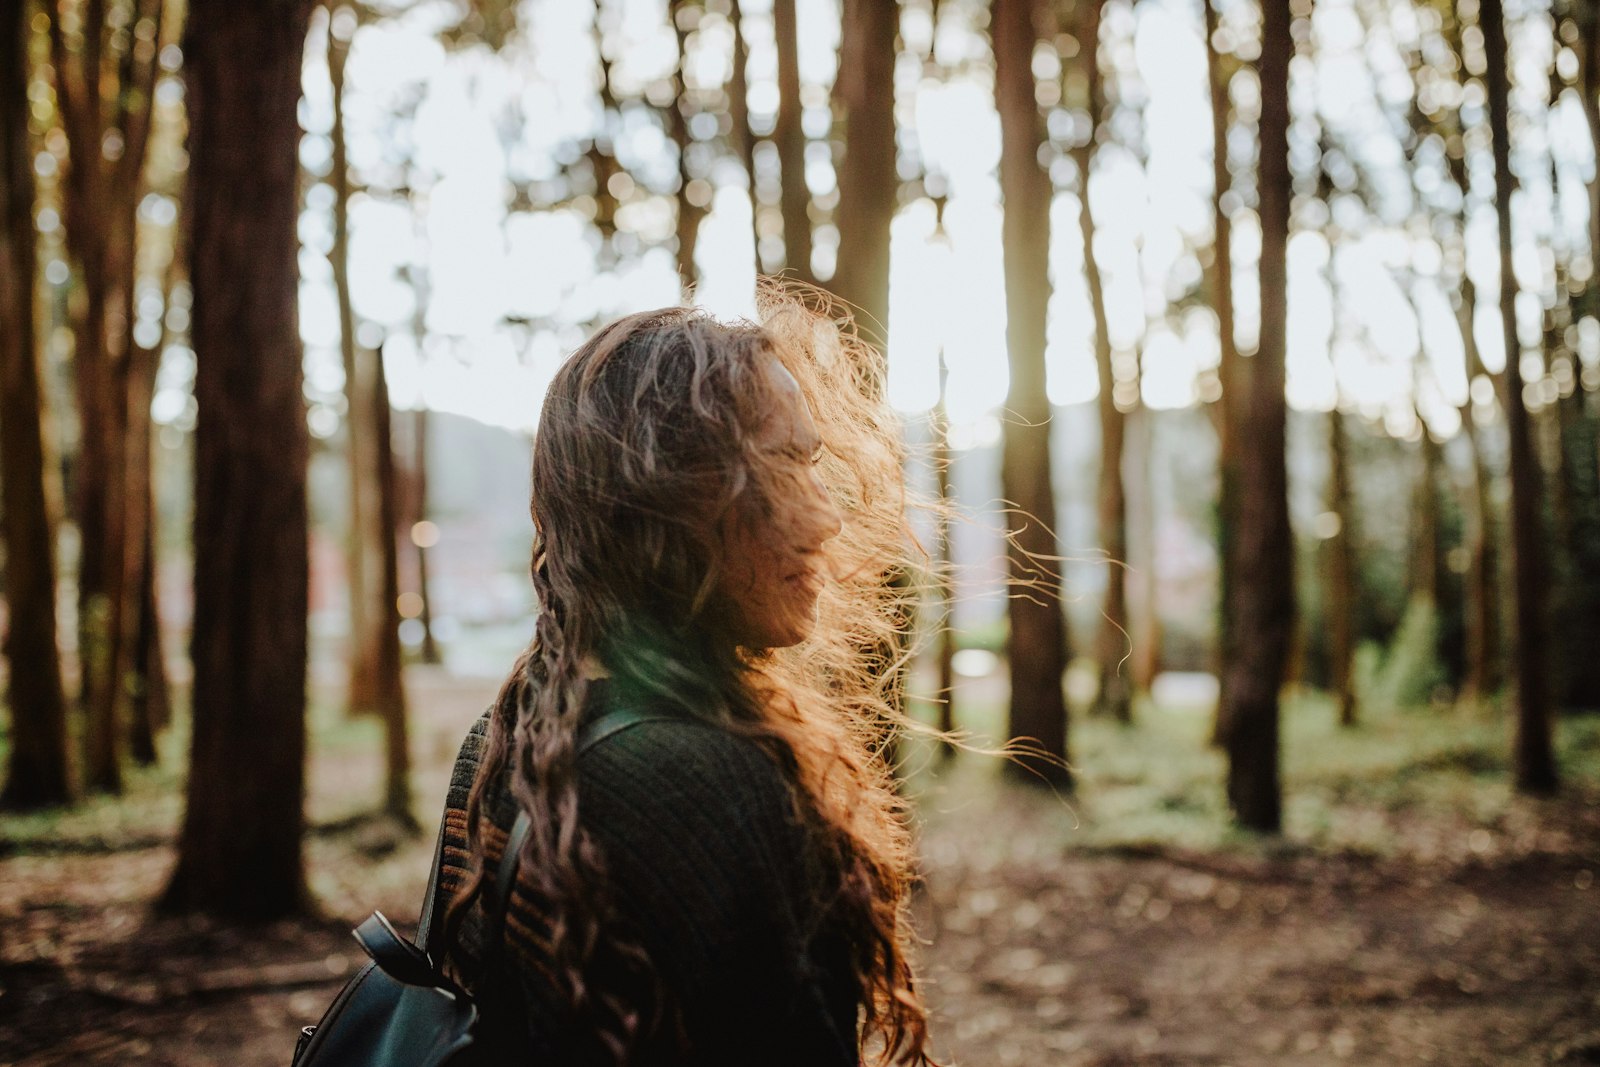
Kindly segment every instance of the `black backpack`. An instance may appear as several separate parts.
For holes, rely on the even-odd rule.
[[[303,1028],[290,1067],[460,1067],[487,1062],[493,1054],[487,1046],[500,1044],[491,1037],[472,996],[443,974],[440,961],[399,934],[381,912],[375,912],[352,932],[371,959],[342,989],[317,1025]],[[492,886],[485,886],[488,919],[486,973],[496,973],[501,961],[505,916],[519,855],[530,827],[527,813],[520,813],[510,833]],[[666,716],[650,715],[633,708],[618,708],[589,721],[579,733],[577,751],[579,758],[605,739],[636,724]],[[441,826],[417,936],[423,947],[438,950],[430,941],[444,836]]]

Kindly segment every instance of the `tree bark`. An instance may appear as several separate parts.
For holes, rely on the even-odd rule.
[[[1241,826],[1275,834],[1281,826],[1281,791],[1278,766],[1279,694],[1294,624],[1293,547],[1288,515],[1285,453],[1286,255],[1291,187],[1287,140],[1289,63],[1294,49],[1288,4],[1263,4],[1263,33],[1259,71],[1261,94],[1259,197],[1262,237],[1260,264],[1260,342],[1249,373],[1248,403],[1237,422],[1240,439],[1251,444],[1238,455],[1238,507],[1233,528],[1224,538],[1232,554],[1227,602],[1229,643],[1224,660],[1224,706],[1218,725],[1228,757],[1228,799]]]
[[[593,37],[600,69],[599,92],[602,111],[602,129],[591,142],[585,154],[589,162],[595,183],[595,225],[602,239],[601,264],[607,267],[615,265],[616,255],[615,239],[617,231],[616,218],[621,202],[612,187],[612,179],[625,171],[617,160],[612,139],[621,127],[621,108],[615,92],[611,59],[607,53],[603,23],[605,0],[594,0]]]
[[[146,525],[141,576],[140,604],[133,646],[133,676],[135,680],[130,697],[132,753],[136,761],[149,766],[157,761],[156,737],[171,721],[170,699],[162,641],[155,575],[154,531],[152,522]],[[155,513],[152,506],[148,513],[154,518]]]
[[[142,646],[147,598],[153,603],[153,587],[147,580],[146,569],[154,565],[153,544],[150,533],[153,516],[150,406],[153,398],[158,354],[156,347],[147,348],[134,342],[131,335],[133,318],[131,301],[127,323],[126,404],[123,495],[125,503],[123,578],[128,587],[119,621],[117,686],[119,700],[126,700],[126,726],[130,735],[130,753],[136,762],[146,766],[155,762],[154,731],[150,722],[146,691],[148,648]]]
[[[33,213],[34,199],[33,153],[28,131],[29,29],[27,0],[0,0],[0,208],[6,225],[0,231],[0,541],[7,563],[6,588],[9,622],[3,645],[10,675],[7,696],[11,719],[11,741],[7,779],[0,807],[27,808],[63,804],[76,798],[57,636],[53,506],[46,480],[50,465],[45,445],[43,400],[34,329],[36,260]]]
[[[828,288],[855,308],[857,327],[883,353],[888,340],[891,228],[897,204],[898,186],[894,108],[894,72],[899,16],[899,0],[845,0],[838,80],[835,87],[836,129],[843,125],[845,151],[838,174],[839,201],[835,216],[839,232],[837,265]]]
[[[1348,437],[1342,413],[1336,409],[1329,413],[1329,440],[1330,470],[1328,490],[1328,508],[1338,519],[1338,530],[1323,544],[1326,555],[1326,584],[1325,615],[1327,628],[1330,688],[1338,704],[1339,723],[1351,728],[1358,722],[1358,706],[1353,684],[1355,629],[1353,596],[1356,582],[1354,513],[1348,467]]]
[[[669,133],[677,151],[678,185],[676,196],[676,256],[681,285],[685,293],[692,293],[697,279],[695,256],[699,228],[705,213],[704,206],[693,203],[691,184],[695,177],[690,164],[692,138],[686,113],[687,99],[684,72],[686,62],[688,33],[683,18],[684,0],[671,0],[668,6],[668,18],[672,25],[678,49],[678,60],[672,76],[674,85],[673,102],[666,108]]]
[[[1062,681],[1067,662],[1067,635],[1056,562],[1060,555],[1054,534],[1055,506],[1049,447],[1050,411],[1046,390],[1045,353],[1047,308],[1050,292],[1048,272],[1050,181],[1038,158],[1045,134],[1036,101],[1031,59],[1039,34],[1038,0],[994,0],[991,22],[996,67],[995,88],[1002,135],[1000,179],[1003,202],[1003,238],[1010,378],[1002,457],[1002,491],[1011,505],[1008,550],[1011,691],[1008,728],[1013,738],[1031,738],[1048,760],[1025,764],[1025,771],[1067,788],[1072,779],[1067,767],[1067,714]]]
[[[1089,138],[1072,150],[1079,177],[1080,222],[1085,272],[1095,327],[1094,347],[1099,391],[1097,403],[1101,451],[1098,478],[1097,505],[1100,547],[1107,557],[1107,584],[1097,642],[1099,688],[1093,711],[1124,723],[1131,722],[1131,692],[1128,673],[1127,506],[1122,471],[1125,435],[1124,417],[1116,402],[1116,385],[1102,277],[1095,255],[1095,223],[1090,203],[1089,184],[1103,104],[1098,51],[1101,0],[1085,0],[1080,6],[1079,41],[1088,90]]]
[[[328,2],[327,60],[332,92],[332,156],[329,180],[333,190],[333,238],[328,258],[333,276],[340,330],[340,348],[345,378],[345,420],[349,523],[346,533],[346,559],[349,617],[347,708],[353,712],[372,710],[376,697],[376,666],[372,658],[375,605],[370,581],[373,515],[369,503],[370,485],[367,475],[373,464],[373,443],[367,415],[371,385],[370,365],[358,349],[348,267],[350,187],[344,121],[344,84],[350,42],[335,33],[333,15],[338,3]]]
[[[377,709],[385,727],[386,777],[384,812],[408,826],[417,825],[411,810],[410,767],[407,722],[407,705],[403,679],[403,665],[398,629],[402,620],[398,608],[399,588],[397,539],[400,525],[397,475],[393,452],[392,415],[382,352],[375,353],[372,421],[376,463],[374,473],[378,493],[380,530],[381,600],[376,641]]]
[[[76,322],[74,362],[80,425],[75,491],[79,536],[79,616],[80,704],[85,712],[85,778],[89,786],[116,793],[122,789],[124,678],[130,667],[129,632],[138,607],[141,501],[129,497],[129,386],[138,387],[129,332],[133,317],[133,276],[137,205],[160,47],[141,50],[109,22],[106,0],[88,0],[77,13],[81,36],[78,49],[69,48],[62,9],[52,2],[46,8],[58,102],[71,159],[63,183],[67,239],[84,293],[84,314]],[[139,0],[130,14],[130,25],[152,18],[157,24],[156,46],[164,39],[164,0]]]
[[[162,339],[150,349],[135,348],[140,370],[130,381],[130,411],[136,407],[142,426],[136,435],[130,431],[130,441],[139,445],[129,453],[138,459],[139,468],[130,468],[130,493],[136,493],[142,514],[139,560],[134,572],[138,578],[137,608],[128,631],[130,655],[127,669],[131,752],[135,761],[147,766],[157,761],[156,737],[171,723],[171,708],[159,609],[156,571],[158,527],[149,413],[160,352],[165,348],[165,330]],[[163,285],[163,308],[170,307],[175,280],[181,275],[188,248],[181,223],[175,236]],[[132,343],[132,322],[128,333]]]
[[[302,854],[308,570],[306,478],[308,451],[297,318],[297,116],[303,47],[313,0],[269,0],[242,6],[217,0],[190,0],[184,51],[190,124],[189,206],[191,218],[192,340],[197,359],[194,504],[193,743],[178,862],[162,902],[172,909],[264,920],[301,909],[307,903]]]
[[[411,510],[414,523],[420,524],[428,519],[428,431],[430,420],[428,407],[419,404],[413,414],[412,427],[413,460],[412,467],[413,505]],[[432,627],[431,601],[427,562],[429,548],[413,540],[416,554],[417,574],[417,590],[421,603],[420,620],[423,630],[420,658],[424,664],[438,664],[441,660]]]
[[[795,0],[773,0],[773,18],[778,64],[779,105],[774,136],[779,158],[781,185],[781,210],[784,228],[785,269],[794,279],[813,284],[810,195],[805,176],[805,155],[807,139],[802,124],[801,86],[798,62],[798,32]]]
[[[1213,739],[1219,745],[1228,728],[1223,718],[1231,706],[1226,698],[1227,672],[1225,667],[1232,657],[1233,640],[1228,605],[1231,598],[1234,551],[1230,543],[1238,524],[1240,420],[1249,387],[1234,338],[1231,251],[1231,219],[1223,199],[1232,185],[1227,153],[1229,122],[1229,84],[1214,39],[1218,24],[1214,0],[1203,0],[1204,27],[1213,134],[1213,208],[1214,230],[1210,284],[1213,307],[1218,318],[1220,399],[1214,410],[1219,443],[1219,488],[1217,520],[1218,558],[1217,672],[1219,680],[1219,702]]]
[[[748,99],[748,50],[743,34],[742,14],[740,0],[729,0],[729,15],[733,33],[733,48],[731,77],[728,86],[730,115],[734,142],[746,177],[751,211],[752,249],[758,271],[760,270],[760,232],[758,222],[760,203],[757,188],[754,156],[756,139],[750,125]]]
[[[1160,610],[1161,592],[1158,579],[1157,510],[1154,486],[1155,440],[1153,414],[1142,405],[1127,416],[1128,457],[1124,470],[1136,472],[1128,481],[1129,551],[1135,572],[1129,585],[1134,595],[1129,599],[1138,605],[1137,613],[1130,609],[1133,626],[1133,652],[1130,667],[1132,684],[1136,692],[1149,693],[1160,670],[1164,628]]]
[[[1558,779],[1551,741],[1545,665],[1541,658],[1545,638],[1543,614],[1546,600],[1541,551],[1540,510],[1540,474],[1524,399],[1515,313],[1516,282],[1512,267],[1511,200],[1513,181],[1509,159],[1507,46],[1501,0],[1482,0],[1478,13],[1486,55],[1485,82],[1493,143],[1496,212],[1498,221],[1500,260],[1500,307],[1503,321],[1506,358],[1504,398],[1510,451],[1512,551],[1516,612],[1515,637],[1513,643],[1517,704],[1514,775],[1518,790],[1531,793],[1554,792]]]
[[[1563,706],[1569,709],[1600,709],[1600,658],[1590,653],[1600,645],[1600,464],[1596,460],[1600,421],[1585,414],[1582,387],[1574,383],[1573,392],[1559,400],[1559,433],[1563,461],[1561,469],[1567,503],[1566,528],[1562,531],[1566,544],[1570,570],[1566,599],[1567,629],[1564,654],[1567,661]],[[1576,364],[1575,352],[1566,356]]]
[[[1464,593],[1465,615],[1465,673],[1460,697],[1465,703],[1476,703],[1501,685],[1500,658],[1496,537],[1493,532],[1493,511],[1489,486],[1491,476],[1469,398],[1459,411],[1471,450],[1472,483],[1462,504],[1466,515],[1468,562]],[[1479,356],[1472,324],[1475,317],[1475,288],[1470,278],[1463,275],[1457,314],[1469,384],[1477,376],[1487,374]]]
[[[1423,422],[1420,446],[1421,468],[1416,492],[1414,564],[1412,570],[1412,597],[1425,599],[1437,610],[1446,602],[1444,556],[1441,546],[1441,517],[1438,499],[1438,482],[1443,463],[1440,447]],[[1440,654],[1437,648],[1432,651],[1436,659]]]
[[[1575,6],[1580,33],[1575,51],[1579,59],[1578,89],[1596,160],[1600,160],[1600,4],[1592,0],[1583,0]],[[1590,255],[1596,262],[1600,262],[1600,167],[1595,167],[1588,182]]]

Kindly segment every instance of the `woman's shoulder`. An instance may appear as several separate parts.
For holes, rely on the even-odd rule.
[[[640,801],[649,810],[674,801],[697,803],[709,809],[757,806],[767,809],[787,809],[790,795],[787,782],[775,761],[757,742],[725,726],[700,719],[683,710],[664,707],[639,708],[641,717],[589,744],[579,761],[579,778],[586,794],[614,795],[620,799]],[[462,742],[450,777],[449,806],[463,809],[489,745],[492,706],[474,721]],[[604,708],[584,719],[589,726],[603,716]],[[580,732],[578,746],[590,740]]]

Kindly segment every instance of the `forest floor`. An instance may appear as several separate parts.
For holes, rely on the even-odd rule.
[[[1554,800],[1519,799],[1506,787],[1506,725],[1489,711],[1422,710],[1375,715],[1357,731],[1339,731],[1324,700],[1306,696],[1285,709],[1285,837],[1271,843],[1229,831],[1221,798],[1222,760],[1204,744],[1208,716],[1197,707],[1140,708],[1136,728],[1094,721],[1073,727],[1079,792],[1068,799],[1017,780],[999,760],[966,751],[947,763],[913,750],[909,786],[921,820],[922,886],[916,904],[935,1048],[942,1060],[972,1067],[1143,1064],[1600,1064],[1600,717],[1566,718],[1558,728],[1566,789]],[[381,797],[377,725],[331,713],[332,684],[314,708],[307,871],[323,915],[247,931],[152,912],[175,855],[181,737],[172,739],[163,767],[135,774],[125,799],[0,822],[0,1064],[287,1065],[298,1027],[313,1022],[361,957],[347,931],[373,907],[409,919],[421,895],[432,839],[362,815]],[[457,741],[495,686],[420,668],[410,674],[418,812],[434,818]],[[993,692],[975,683],[976,730],[994,716]]]

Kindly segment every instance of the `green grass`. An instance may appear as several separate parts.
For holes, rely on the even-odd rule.
[[[158,738],[158,763],[150,767],[124,766],[124,792],[119,796],[90,792],[78,805],[27,812],[8,812],[0,817],[0,847],[18,852],[51,851],[92,851],[174,839],[182,816],[190,736],[187,710],[176,707],[172,726]],[[373,716],[350,717],[332,703],[312,700],[307,709],[308,747],[318,760],[374,763],[382,757],[382,724]],[[307,813],[313,822],[351,817],[350,809],[369,810],[375,803],[365,796],[308,796]],[[9,756],[9,730],[0,729],[0,768]],[[9,709],[0,708],[0,722],[9,722]]]
[[[1367,709],[1356,728],[1339,727],[1334,700],[1321,692],[1288,695],[1281,709],[1281,771],[1284,794],[1284,834],[1274,842],[1234,829],[1225,800],[1226,758],[1208,742],[1213,719],[1209,709],[1157,707],[1145,699],[1137,703],[1132,727],[1075,714],[1069,743],[1076,790],[1068,797],[1026,787],[998,758],[969,750],[942,764],[925,741],[911,741],[906,750],[909,789],[925,818],[937,819],[976,803],[979,796],[1001,792],[993,811],[1034,809],[1030,829],[1056,837],[1065,848],[1104,849],[1171,847],[1211,850],[1311,850],[1383,855],[1453,848],[1477,828],[1494,830],[1529,821],[1518,810],[1531,803],[1512,792],[1509,762],[1511,726],[1502,712],[1487,708]],[[1567,791],[1593,796],[1600,785],[1600,716],[1562,716],[1556,724],[1558,760]],[[1003,733],[1005,706],[993,700],[961,706],[957,723],[981,744]],[[932,722],[932,705],[914,700],[913,713]]]

